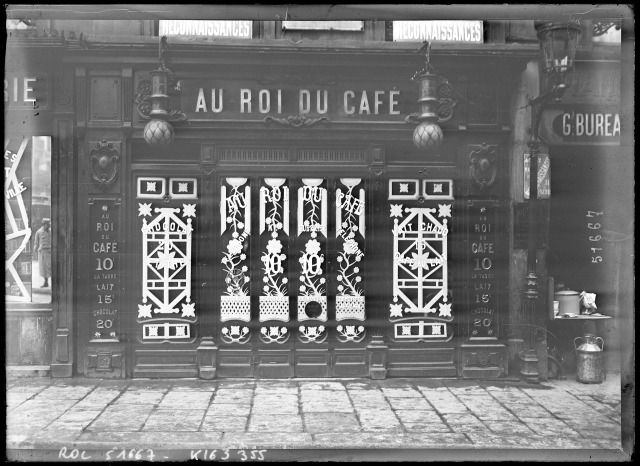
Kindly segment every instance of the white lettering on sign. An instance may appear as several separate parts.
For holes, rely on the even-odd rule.
[[[393,41],[424,41],[426,40],[434,42],[456,42],[479,43],[483,43],[483,25],[482,21],[446,21],[393,21]]]
[[[6,199],[10,199],[25,191],[27,187],[26,188],[21,180],[15,187],[16,188],[9,188],[5,191],[5,195]]]
[[[340,208],[342,208],[353,214],[360,215],[364,212],[364,206],[362,202],[357,198],[348,193],[344,194],[341,192],[339,192],[336,198],[336,202]]]
[[[562,117],[562,136],[620,136],[620,119],[619,114],[585,113],[564,113]]]
[[[216,89],[211,89],[211,101],[210,107],[212,112],[216,113],[220,113],[223,109],[223,89],[218,89],[216,94]],[[207,106],[203,88],[200,88],[198,94],[195,112],[197,113],[201,111],[207,114]]]
[[[550,160],[548,154],[540,154],[539,157],[538,168],[537,183],[538,199],[548,199],[551,193],[550,186]],[[524,167],[524,198],[529,199],[530,192],[529,194],[530,183],[529,179],[530,175],[530,158],[529,154],[525,154]]]
[[[343,99],[343,110],[347,115],[351,115],[355,113],[357,108],[359,114],[371,114],[370,109],[367,91],[362,91],[358,100],[355,91],[348,90],[344,92]],[[389,115],[398,115],[399,111],[397,108],[398,102],[397,98],[400,92],[398,91],[374,91],[374,114],[379,114],[379,109],[384,103],[383,97],[387,94],[388,110]]]
[[[244,38],[248,39],[252,38],[252,33],[253,25],[252,21],[238,20],[160,20],[159,29],[159,36],[200,36],[221,37]]]
[[[37,81],[37,78],[33,77],[26,77],[22,78],[14,77],[11,79],[4,79],[4,103],[13,103],[32,104],[36,102],[36,99],[33,95],[34,88],[33,87]]]
[[[300,115],[305,115],[310,113],[325,114],[331,111],[341,110],[347,115],[379,115],[383,114],[394,115],[400,115],[399,106],[400,90],[388,90],[362,91],[346,90],[342,95],[342,109],[336,109],[330,108],[330,91],[325,89],[312,90],[306,89],[300,89],[297,93],[298,110]],[[283,89],[262,89],[254,90],[242,87],[239,91],[239,113],[253,113],[255,109],[262,114],[275,113],[282,115]],[[198,88],[195,105],[195,113],[221,113],[224,109],[224,90],[220,88]]]

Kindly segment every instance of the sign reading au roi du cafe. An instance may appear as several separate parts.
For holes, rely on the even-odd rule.
[[[236,79],[230,74],[222,79],[214,76],[203,75],[178,77],[180,92],[171,96],[171,107],[186,114],[189,121],[261,121],[268,117],[275,119],[283,119],[293,116],[314,119],[325,118],[331,121],[389,121],[404,122],[406,116],[416,111],[418,95],[415,83],[407,79],[402,82],[382,81],[367,85],[356,77],[339,78],[329,72],[322,75],[308,71],[292,72],[274,70],[269,73],[251,78],[240,77]],[[137,91],[141,97],[151,88],[149,74],[142,72],[137,75]],[[140,102],[137,109],[143,112]]]
[[[192,119],[211,119],[235,117],[244,117],[263,118],[267,116],[287,116],[291,115],[330,116],[334,118],[364,117],[401,119],[401,91],[393,88],[385,88],[366,90],[353,87],[341,89],[319,87],[299,88],[246,86],[206,87],[187,81],[183,87],[185,94],[182,100],[182,110]]]

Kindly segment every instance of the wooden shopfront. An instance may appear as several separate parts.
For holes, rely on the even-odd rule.
[[[418,93],[412,76],[422,63],[415,51],[278,47],[266,49],[200,46],[176,43],[164,57],[175,78],[169,85],[172,134],[166,126],[150,124],[153,72],[157,67],[151,46],[140,52],[102,52],[99,59],[87,52],[69,59],[75,68],[78,144],[77,359],[80,374],[103,377],[392,377],[396,376],[499,377],[507,374],[507,357],[500,325],[507,313],[508,276],[509,100],[524,61],[504,54],[485,55],[480,48],[436,54],[431,60],[443,79],[438,88],[439,120],[445,139],[437,153],[426,153],[412,144]],[[153,137],[173,139],[169,144],[149,144]]]

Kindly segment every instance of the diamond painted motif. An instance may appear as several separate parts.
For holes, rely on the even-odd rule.
[[[447,243],[447,219],[440,221],[434,215],[436,208],[406,208],[408,215],[400,220],[394,218],[394,245],[393,256],[394,260],[393,283],[393,290],[394,302],[399,302],[405,305],[408,313],[431,313],[436,312],[435,303],[448,300]]]
[[[159,214],[149,224],[144,218],[142,227],[143,241],[143,262],[142,301],[145,305],[139,306],[139,318],[148,317],[150,306],[154,314],[178,313],[180,303],[191,304],[191,273],[192,221],[189,217],[185,222],[175,214],[180,214],[181,208],[157,208],[153,211]]]

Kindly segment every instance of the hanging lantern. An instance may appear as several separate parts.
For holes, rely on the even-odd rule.
[[[573,69],[577,44],[577,40],[581,29],[579,22],[572,21],[568,22],[560,21],[535,21],[534,24],[538,37],[540,45],[540,61],[544,80],[542,92],[546,92],[554,87],[566,87],[566,82],[569,72]]]
[[[168,83],[168,72],[163,69],[159,69],[151,72],[151,95],[149,99],[151,103],[151,110],[149,114],[151,121],[148,122],[144,130],[144,138],[147,143],[151,145],[165,145],[169,144],[173,141],[174,133],[174,129],[172,124],[168,122],[169,114],[168,110],[169,106]]]
[[[441,145],[443,140],[443,133],[438,124],[439,117],[437,112],[439,100],[438,89],[441,79],[434,71],[429,61],[430,49],[430,43],[427,42],[421,47],[420,52],[426,49],[426,65],[424,69],[417,72],[413,79],[418,81],[419,99],[418,98],[419,109],[419,113],[411,115],[406,121],[415,122],[419,122],[413,133],[413,142],[416,147],[428,153],[436,152]]]
[[[166,36],[162,36],[159,47],[159,68],[151,72],[151,94],[146,96],[144,100],[150,102],[150,110],[148,115],[151,119],[144,128],[143,135],[145,142],[151,145],[167,145],[172,143],[175,133],[172,121],[186,120],[186,115],[179,111],[170,109],[170,97],[169,92],[172,87],[171,82],[172,75],[170,70],[165,67],[164,58],[164,48],[166,45]]]

